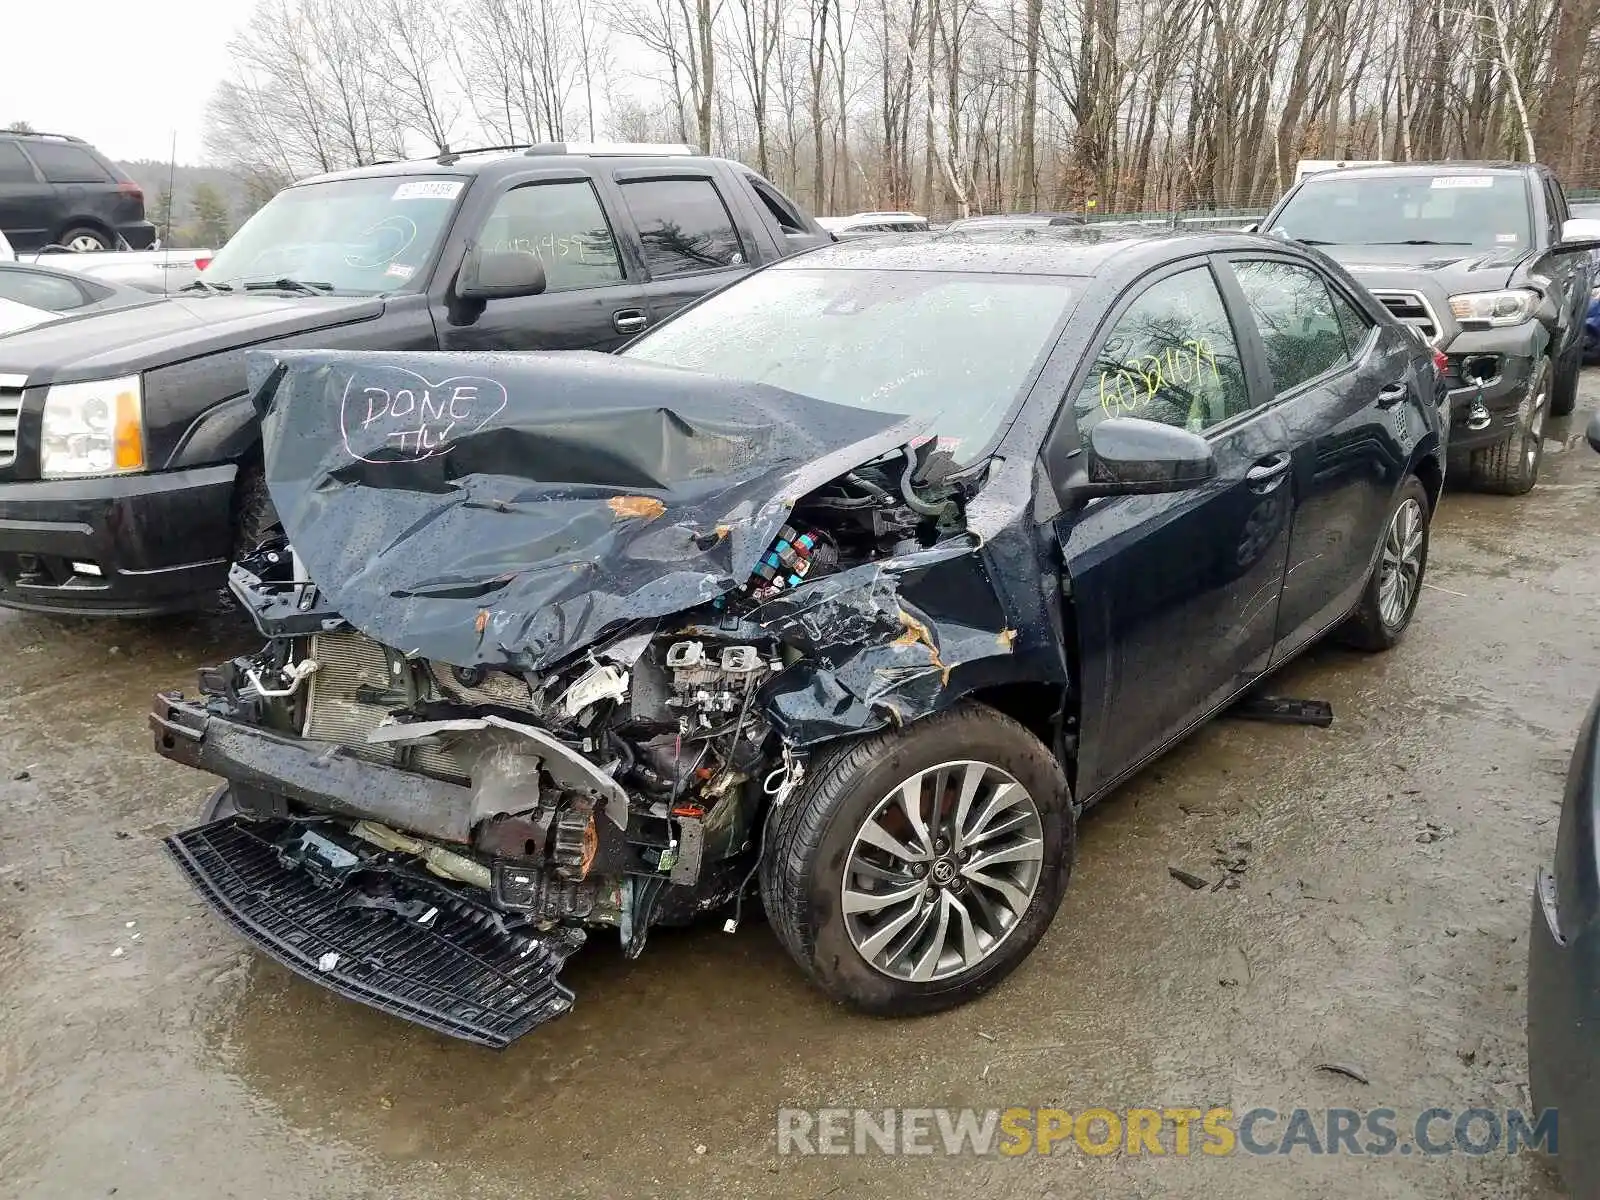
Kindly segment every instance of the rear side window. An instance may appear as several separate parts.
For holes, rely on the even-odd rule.
[[[1276,394],[1281,395],[1349,361],[1344,330],[1336,314],[1329,291],[1321,275],[1308,268],[1283,262],[1249,261],[1232,264],[1263,343]]]
[[[1358,357],[1375,323],[1341,292],[1337,288],[1329,287],[1335,313],[1344,334],[1346,351],[1352,360]]]
[[[581,181],[530,184],[512,189],[500,197],[484,225],[479,241],[485,250],[521,251],[538,255],[546,271],[546,292],[582,289],[620,282],[624,276],[615,239],[591,182]]]
[[[762,204],[785,233],[802,234],[807,232],[804,221],[795,205],[780,193],[773,185],[755,175],[747,175],[746,179]]]
[[[14,141],[0,141],[0,183],[37,183],[37,178],[32,165]]]
[[[85,306],[95,298],[86,287],[51,274],[0,268],[0,298],[50,312],[65,312]]]
[[[1199,266],[1153,283],[1120,317],[1095,356],[1089,375],[1074,402],[1074,414],[1081,434],[1108,417],[1131,416],[1201,432],[1249,410],[1251,405],[1236,338],[1210,269]]]
[[[47,181],[58,184],[79,183],[113,183],[113,176],[90,152],[81,147],[64,143],[38,142],[29,145],[27,152],[37,165]]]
[[[663,179],[623,182],[620,187],[640,235],[651,276],[659,278],[742,265],[746,260],[729,211],[711,179]]]

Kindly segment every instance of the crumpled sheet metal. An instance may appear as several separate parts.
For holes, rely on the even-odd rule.
[[[991,548],[975,538],[894,559],[865,564],[806,584],[759,606],[750,617],[805,656],[762,689],[762,706],[791,745],[809,747],[833,738],[909,723],[944,708],[976,688],[1022,680],[1034,682],[1065,678],[1063,667],[1044,652],[1055,643],[1036,612],[1009,611],[993,584]]]
[[[635,621],[681,614],[743,584],[801,495],[922,433],[919,422],[754,385],[586,353],[481,356],[292,351],[249,356],[254,403],[262,417],[267,483],[277,512],[310,577],[354,628],[401,651],[449,663],[543,669]]]

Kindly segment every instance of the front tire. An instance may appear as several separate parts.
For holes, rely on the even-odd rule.
[[[1075,851],[1075,820],[1064,773],[1051,752],[1021,724],[984,704],[968,703],[900,729],[863,737],[814,757],[802,784],[772,819],[760,866],[762,903],[781,942],[811,982],[836,999],[861,1011],[883,1015],[925,1014],[961,1005],[991,989],[1020,964],[1044,934],[1060,905]]]
[[[1553,370],[1551,360],[1545,358],[1539,367],[1519,410],[1519,419],[1516,426],[1503,441],[1472,453],[1469,463],[1469,475],[1474,486],[1481,490],[1505,495],[1521,495],[1533,490],[1543,452],[1543,427],[1550,408]]]
[[[1414,474],[1404,481],[1386,524],[1379,555],[1360,600],[1343,630],[1343,640],[1354,648],[1374,652],[1387,651],[1399,642],[1411,620],[1422,588],[1427,562],[1431,513],[1427,490]]]

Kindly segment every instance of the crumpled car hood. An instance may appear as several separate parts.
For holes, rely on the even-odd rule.
[[[683,612],[741,586],[778,533],[795,501],[820,485],[907,442],[922,431],[920,423],[748,383],[725,380],[594,353],[462,355],[295,351],[250,355],[250,383],[263,426],[266,481],[287,537],[326,599],[355,629],[404,652],[463,666],[494,665],[540,670],[630,624]]]

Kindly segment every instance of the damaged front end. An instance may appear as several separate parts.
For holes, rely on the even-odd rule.
[[[233,566],[231,589],[269,640],[260,652],[202,671],[198,698],[158,695],[150,720],[160,754],[228,780],[211,821],[167,839],[192,884],[238,929],[281,962],[343,994],[452,1035],[499,1047],[569,1008],[573,997],[555,978],[566,958],[599,930],[637,957],[651,929],[732,907],[731,928],[759,858],[764,822],[802,780],[808,753],[822,742],[916,719],[944,705],[954,671],[1013,656],[1016,644],[964,511],[983,480],[896,417],[596,355],[522,356],[474,378],[443,357],[314,354],[253,361],[270,490],[286,531]]]

